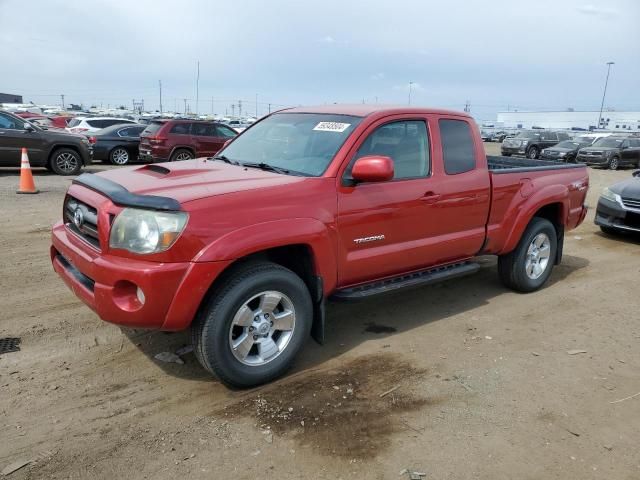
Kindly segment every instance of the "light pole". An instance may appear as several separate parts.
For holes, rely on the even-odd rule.
[[[606,78],[604,88],[603,94],[599,116],[597,126],[596,128],[601,128],[600,125],[606,93],[610,71],[611,65],[615,64],[615,62],[607,62],[607,66],[608,66]]]
[[[409,83],[408,104],[411,105],[411,99],[412,87],[413,83],[411,80]]]

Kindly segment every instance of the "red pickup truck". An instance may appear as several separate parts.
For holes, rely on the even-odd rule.
[[[327,299],[352,300],[474,273],[479,268],[473,257],[489,254],[498,255],[498,274],[504,285],[521,292],[535,291],[547,281],[553,266],[561,261],[564,233],[584,221],[588,174],[584,165],[486,156],[477,126],[469,115],[449,111],[417,108],[333,105],[283,110],[263,118],[225,146],[216,157],[127,168],[77,176],[66,195],[62,220],[53,227],[50,253],[54,268],[70,288],[104,320],[125,326],[175,331],[191,328],[195,354],[204,367],[228,384],[245,387],[266,382],[284,373],[310,334],[322,344],[324,336],[324,306]]]

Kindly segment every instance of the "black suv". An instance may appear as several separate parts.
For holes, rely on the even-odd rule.
[[[636,166],[640,167],[640,139],[636,137],[619,137],[611,136],[598,139],[592,146],[580,149],[577,156],[577,161],[588,165],[601,166],[614,170],[621,166]]]
[[[539,158],[540,152],[545,148],[555,145],[561,141],[570,139],[569,135],[563,132],[557,132],[545,130],[526,130],[519,132],[514,138],[506,138],[501,145],[501,154],[504,156],[519,155],[523,155],[531,159],[535,159]]]
[[[8,112],[0,111],[0,166],[20,167],[21,157],[21,149],[26,147],[31,166],[42,166],[60,175],[77,175],[84,165],[91,163],[91,149],[89,141],[86,137],[57,130],[46,130]]]

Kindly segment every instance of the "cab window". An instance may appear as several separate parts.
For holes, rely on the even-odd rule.
[[[442,148],[444,167],[446,174],[451,175],[458,174],[470,171],[474,169],[476,164],[473,140],[470,127],[466,121],[446,119],[440,119],[439,124]]]

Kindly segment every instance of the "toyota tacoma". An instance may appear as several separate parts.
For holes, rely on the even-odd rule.
[[[541,289],[562,257],[564,233],[582,223],[587,210],[584,203],[589,181],[585,165],[486,156],[478,128],[470,115],[435,109],[335,105],[282,110],[267,116],[227,143],[215,157],[126,168],[76,177],[65,196],[61,221],[53,226],[50,253],[54,269],[78,297],[106,321],[128,327],[177,331],[190,328],[195,354],[203,367],[231,386],[249,387],[269,381],[285,373],[309,336],[323,343],[326,300],[354,300],[471,274],[479,269],[475,256],[498,255],[498,275],[506,286],[522,293]]]

